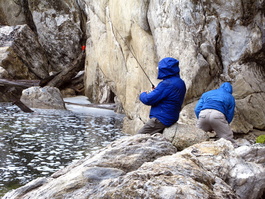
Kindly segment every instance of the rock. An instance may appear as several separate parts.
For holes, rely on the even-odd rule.
[[[237,158],[243,158],[231,169],[228,183],[237,191],[235,192],[241,197],[239,198],[254,199],[261,198],[265,196],[265,179],[264,181],[265,172],[264,167],[265,169],[265,145],[260,145],[256,144],[251,146],[242,146],[236,149],[235,152]],[[233,161],[235,160],[230,160]]]
[[[170,141],[178,150],[182,150],[197,143],[203,142],[204,141],[209,140],[209,137],[207,133],[202,130],[198,128],[194,125],[189,125],[177,123],[166,129],[163,132],[164,137]]]
[[[252,146],[248,145],[247,147],[246,145],[238,148],[235,151],[239,157],[240,156],[243,159],[248,162],[254,162],[258,164],[264,164],[265,162],[265,156],[261,154],[265,154],[265,149],[264,147],[265,145],[260,144],[256,144]]]
[[[102,182],[107,182],[112,179],[115,179],[131,171],[137,170],[143,163],[152,161],[160,157],[173,154],[177,151],[175,147],[164,139],[160,134],[152,136],[146,135],[138,135],[120,139],[106,147],[106,148],[99,151],[84,160],[77,162],[53,174],[52,177],[47,179],[47,183],[43,185],[41,189],[46,190],[43,192],[37,188],[20,198],[21,199],[29,196],[34,198],[54,198],[58,197],[69,198],[73,197],[78,198],[84,198],[98,189]],[[7,194],[4,198],[15,198],[18,194],[14,191]]]
[[[27,89],[23,90],[22,95],[20,100],[26,105],[29,107],[33,108],[48,109],[66,109],[65,106],[62,96],[59,89],[55,87],[51,87],[47,86],[42,88],[42,87],[37,86],[35,87],[31,87]]]
[[[182,199],[189,198],[193,199],[202,198],[223,198],[246,199],[259,199],[265,192],[265,172],[264,155],[265,145],[259,145],[243,146],[235,149],[230,141],[222,139],[215,141],[208,141],[196,144],[178,152],[175,147],[160,134],[156,134],[152,136],[148,135],[138,135],[125,137],[96,152],[85,159],[76,162],[55,173],[50,177],[31,182],[21,188],[8,192],[2,199],[15,199],[36,198],[40,199],[49,198],[77,198],[81,199],[90,198],[159,198],[163,199],[178,198]]]
[[[49,59],[50,64],[53,70],[58,71],[67,67],[72,61],[76,59],[81,52],[81,43],[85,38],[84,27],[82,28],[83,12],[79,4],[80,1],[70,0],[59,0],[55,1],[49,0],[44,0],[46,1],[41,1],[29,3],[29,8],[28,8],[32,15],[33,21],[36,27],[36,30],[38,34],[38,38]]]
[[[21,197],[25,194],[45,184],[48,182],[46,178],[38,178],[30,182],[26,185],[17,189],[16,192],[11,196],[15,198],[19,198]]]
[[[231,186],[240,199],[252,199],[261,197],[264,193],[264,176],[265,168],[263,155],[256,156],[257,159],[262,159],[262,161],[256,162],[257,161],[247,157],[248,155],[253,157],[254,154],[261,154],[264,150],[264,146],[259,146],[255,145],[249,146],[242,146],[231,151],[231,142],[222,139],[215,142],[207,142],[199,144],[192,146],[196,148],[195,150],[190,148],[184,150],[189,151],[198,157],[199,161],[203,162],[203,167],[224,180]],[[245,154],[241,152],[244,151],[246,150]],[[200,155],[198,153],[204,153]],[[254,189],[255,186],[258,189]]]
[[[68,68],[71,64],[81,53],[81,46],[85,44],[86,35],[85,34],[85,23],[86,17],[84,12],[85,6],[84,2],[72,0],[59,0],[55,2],[50,0],[34,2],[24,1],[13,1],[7,2],[0,0],[0,21],[2,25],[0,28],[0,66],[6,70],[9,79],[46,79],[52,71],[58,72]],[[83,80],[77,87],[76,93],[84,95],[83,86]],[[81,67],[84,69],[84,63]],[[0,97],[0,100],[5,100]]]
[[[27,24],[33,32],[35,32],[42,47],[45,52],[44,54],[48,56],[50,65],[46,68],[50,71],[53,69],[57,71],[66,67],[76,58],[81,51],[81,47],[84,43],[85,37],[85,27],[82,27],[84,23],[85,18],[83,10],[85,6],[82,1],[68,0],[64,0],[52,1],[48,0],[35,2],[21,1],[14,1],[7,2],[0,0],[0,11],[1,9],[0,20],[1,24],[12,26]],[[26,44],[27,39],[23,41]]]
[[[0,67],[0,79],[7,79],[8,77],[8,72],[2,67]]]
[[[66,88],[66,89],[61,90],[62,96],[65,97],[71,97],[76,96],[76,93],[74,89],[70,88]]]
[[[5,69],[8,73],[8,77],[12,79],[36,79],[48,77],[48,62],[44,51],[40,45],[36,36],[34,32],[26,25],[20,25],[16,26],[0,26],[0,66]]]
[[[0,18],[0,24],[3,25],[8,25],[13,26],[27,24],[27,20],[25,14],[25,13],[27,13],[22,11],[26,9],[26,7],[23,7],[23,3],[22,2],[10,1],[7,2],[3,0],[0,0],[0,11],[1,9]]]
[[[197,120],[196,116],[194,112],[194,109],[197,103],[197,101],[194,101],[196,102],[189,103],[185,105],[182,109],[180,113],[179,121],[178,122],[191,125],[196,125]]]

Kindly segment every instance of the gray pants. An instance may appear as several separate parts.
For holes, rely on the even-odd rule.
[[[138,132],[138,134],[150,134],[152,135],[156,133],[160,133],[162,134],[164,129],[167,127],[156,118],[151,118]]]
[[[197,122],[197,127],[207,132],[215,131],[217,135],[217,138],[224,138],[234,143],[233,137],[233,133],[228,123],[224,114],[216,110],[210,109],[205,109],[200,112],[198,121]]]

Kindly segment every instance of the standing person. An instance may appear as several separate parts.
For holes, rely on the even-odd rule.
[[[168,57],[161,60],[158,65],[158,79],[164,80],[160,82],[157,87],[150,92],[144,92],[140,94],[140,101],[146,105],[151,106],[150,115],[149,114],[150,119],[138,132],[138,134],[149,134],[162,133],[165,128],[170,126],[178,121],[179,115],[186,91],[186,87],[184,81],[180,78],[179,71],[180,73],[179,65],[179,61],[170,57]]]
[[[225,82],[217,89],[206,92],[202,95],[197,104],[194,110],[197,118],[198,118],[197,125],[199,128],[205,131],[215,131],[218,138],[224,138],[233,142],[234,142],[233,137],[233,133],[229,125],[234,117],[235,100],[232,94],[233,90],[231,84],[227,82]]]

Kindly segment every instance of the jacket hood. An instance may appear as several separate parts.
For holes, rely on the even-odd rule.
[[[233,90],[232,85],[228,82],[226,82],[224,83],[219,87],[225,90],[231,94],[232,94]]]
[[[171,76],[175,76],[179,74],[180,71],[179,66],[179,61],[176,59],[169,57],[162,59],[158,64],[158,79],[164,79]]]

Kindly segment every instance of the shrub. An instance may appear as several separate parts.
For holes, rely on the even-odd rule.
[[[265,135],[260,135],[260,136],[256,138],[256,143],[260,143],[265,144]]]

